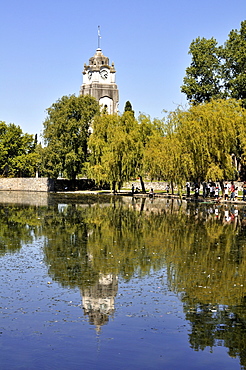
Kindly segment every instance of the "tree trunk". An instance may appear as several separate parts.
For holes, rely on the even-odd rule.
[[[143,193],[146,193],[144,182],[142,178],[142,176],[139,176],[141,187]]]
[[[116,181],[113,181],[112,184],[112,190],[115,195],[116,192]]]
[[[73,177],[70,183],[71,185],[71,190],[74,191],[76,190],[76,175],[74,176]]]
[[[222,197],[224,200],[224,191],[225,193],[224,186],[224,182],[225,181],[221,180],[219,182],[221,190]]]

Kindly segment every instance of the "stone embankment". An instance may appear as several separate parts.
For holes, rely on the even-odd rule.
[[[92,180],[86,179],[82,179],[73,181],[64,179],[53,179],[42,177],[38,178],[0,178],[0,191],[17,191],[40,192],[66,191],[96,189],[95,182]]]
[[[0,178],[0,191],[24,191],[45,192],[54,191],[54,188],[55,182],[53,179],[43,178]]]
[[[157,182],[144,182],[146,191],[150,190],[151,188],[155,191],[165,191],[168,183],[166,182],[161,181],[159,182],[155,181]],[[127,189],[131,189],[132,185],[133,185],[135,189],[137,188],[141,189],[140,181],[139,180],[137,181],[129,182],[125,183],[123,187]]]

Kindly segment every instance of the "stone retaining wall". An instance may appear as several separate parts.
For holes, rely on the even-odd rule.
[[[150,190],[152,187],[155,192],[157,190],[164,191],[166,190],[167,182],[159,182],[155,181],[157,182],[144,182],[145,187],[146,191]],[[134,182],[129,182],[125,183],[123,187],[129,189],[131,189],[133,183],[135,189],[138,188],[141,190],[141,186],[140,181],[132,181]]]
[[[57,180],[46,178],[0,178],[0,191],[18,191],[39,192],[62,191],[70,190],[71,191],[75,190],[79,190],[98,189],[95,185],[94,181],[86,179],[77,180],[74,182],[68,180],[58,179]],[[145,187],[148,192],[152,187],[154,191],[165,191],[168,183],[159,181],[161,182],[145,182]],[[129,182],[124,184],[123,188],[131,189],[133,183],[135,189],[137,188],[141,189],[140,181],[135,181],[133,182]],[[234,182],[238,189],[242,191],[243,182]],[[105,187],[106,190],[109,187]]]
[[[81,179],[73,181],[72,180],[62,179],[37,178],[0,178],[0,191],[17,191],[40,192],[59,192],[81,190],[89,190],[93,189],[97,190],[100,189],[96,186],[94,181],[89,179]],[[109,186],[104,186],[103,189],[109,189]]]
[[[55,183],[53,179],[43,178],[0,178],[0,191],[26,191],[43,192],[54,191],[54,183]]]

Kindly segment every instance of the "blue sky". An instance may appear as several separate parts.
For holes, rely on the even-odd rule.
[[[240,22],[246,19],[246,0],[209,0],[205,2],[194,0],[154,0],[150,1],[144,0],[101,0],[86,1],[79,0],[1,0],[0,16],[1,53],[0,72],[0,120],[20,126],[24,132],[41,134],[47,108],[64,95],[79,94],[82,78],[83,65],[94,55],[97,47],[97,26],[101,27],[101,46],[103,53],[115,63],[117,82],[120,94],[119,108],[122,113],[126,101],[130,100],[137,115],[140,111],[153,117],[163,117],[163,110],[173,111],[179,104],[186,105],[186,96],[180,93],[180,89],[186,69],[190,63],[188,52],[191,41],[197,37],[214,38],[221,44],[225,42],[231,29],[240,29]]]

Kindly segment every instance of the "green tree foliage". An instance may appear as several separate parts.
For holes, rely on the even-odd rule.
[[[171,186],[172,194],[175,184],[179,188],[183,186],[186,179],[190,177],[191,162],[190,157],[182,148],[182,144],[179,139],[177,135],[169,136],[169,135],[165,137],[156,135],[151,138],[147,147],[146,148],[144,158],[145,168],[151,179],[155,179],[170,182]]]
[[[209,101],[213,98],[217,98],[222,97],[221,84],[221,72],[220,53],[220,49],[217,45],[217,41],[213,38],[207,39],[199,37],[191,43],[189,52],[192,56],[191,65],[186,70],[186,76],[184,77],[183,84],[181,87],[181,92],[185,93],[188,100],[192,103],[200,103],[205,101]]]
[[[177,129],[177,134],[186,153],[188,153],[191,159],[191,171],[194,175],[196,180],[204,180],[221,181],[227,179],[234,179],[238,177],[238,173],[232,160],[232,155],[235,155],[240,161],[243,151],[243,143],[245,139],[246,118],[245,111],[241,106],[240,102],[232,99],[225,100],[221,99],[212,101],[210,103],[193,106],[186,112],[180,110],[178,113],[178,119],[180,123]]]
[[[104,114],[100,117],[96,117],[93,124],[93,132],[89,139],[88,143],[91,153],[90,158],[90,162],[87,168],[88,177],[93,178],[98,183],[110,183],[114,191],[117,186],[120,189],[124,181],[127,181],[135,175],[135,171],[137,158],[136,153],[136,129],[137,123],[131,112],[127,112],[122,116]]]
[[[22,245],[33,242],[35,234],[36,236],[42,221],[38,214],[42,211],[36,207],[27,206],[19,205],[9,207],[5,205],[0,205],[0,217],[1,221],[0,226],[0,257],[8,253],[15,253],[21,249]]]
[[[120,189],[124,182],[140,177],[142,189],[145,192],[143,180],[144,173],[143,164],[144,148],[153,132],[158,130],[157,123],[153,124],[148,116],[140,115],[138,122],[131,111],[127,111],[121,116],[104,114],[94,120],[93,127],[93,132],[89,139],[88,143],[90,150],[90,160],[87,166],[87,175],[92,178],[98,183],[110,183],[113,190],[116,188]]]
[[[138,124],[137,128],[138,132],[138,138],[136,147],[137,155],[136,173],[140,180],[141,187],[143,192],[145,192],[145,188],[144,184],[143,179],[146,175],[149,177],[149,173],[148,173],[146,164],[145,163],[145,153],[146,147],[153,136],[163,135],[164,124],[164,120],[154,119],[152,122],[149,115],[141,114],[138,119]]]
[[[225,42],[224,49],[224,60],[223,71],[227,95],[233,98],[242,100],[243,106],[246,107],[246,21],[241,22],[241,26],[240,30],[232,30],[229,34],[228,40]]]
[[[92,178],[98,183],[110,183],[113,190],[117,187],[120,189],[124,181],[126,181],[132,177],[134,173],[136,157],[135,159],[134,130],[134,126],[136,126],[136,121],[130,112],[124,113],[124,120],[122,116],[104,114],[100,117],[96,117],[93,124],[93,132],[89,139],[90,158],[87,164],[87,173],[88,177]]]
[[[150,138],[148,143],[144,149],[144,167],[150,178],[153,179],[162,180],[170,182],[172,191],[175,184],[179,187],[183,185],[187,178],[191,178],[191,174],[192,164],[190,155],[187,151],[186,147],[180,138],[176,133],[177,117],[177,111],[169,114],[167,122],[164,126],[162,124],[162,130],[156,130]]]
[[[186,74],[181,87],[181,91],[186,94],[188,100],[193,104],[197,104],[219,98],[233,98],[242,100],[243,106],[246,106],[246,21],[242,21],[240,30],[232,30],[223,46],[219,46],[215,38],[207,39],[199,37],[192,41],[189,50],[189,54],[191,54],[191,64],[186,70]]]
[[[135,112],[134,111],[132,108],[132,103],[131,105],[130,101],[126,101],[124,109],[124,112],[132,112],[133,116]]]
[[[173,185],[182,186],[186,180],[202,181],[206,180],[221,181],[228,179],[237,179],[239,174],[238,171],[239,166],[235,166],[235,163],[245,163],[246,153],[246,113],[245,109],[241,107],[241,103],[233,99],[218,99],[207,103],[191,106],[189,110],[185,111],[179,108],[174,112],[170,113],[168,117],[165,131],[161,133],[157,131],[150,139],[144,151],[144,156],[145,170],[149,175],[153,179],[169,181]],[[233,157],[237,161],[232,161]]]
[[[0,124],[0,175],[3,176],[15,177],[19,176],[24,177],[31,177],[35,175],[37,164],[39,160],[39,156],[35,149],[35,143],[33,135],[28,134],[23,132],[20,127],[13,124],[7,124],[1,121]]]
[[[99,105],[95,98],[88,96],[78,96],[72,95],[70,96],[64,96],[47,109],[48,116],[44,123],[44,127],[43,136],[45,140],[46,147],[44,148],[43,157],[44,167],[47,174],[51,177],[58,177],[59,173],[70,179],[75,179],[77,175],[81,173],[83,165],[87,157],[87,142],[89,134],[89,127],[96,114],[99,114]]]

